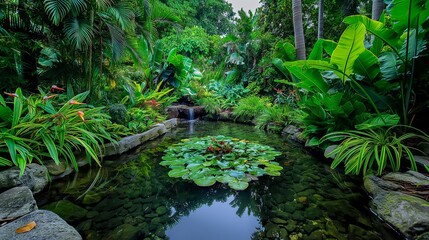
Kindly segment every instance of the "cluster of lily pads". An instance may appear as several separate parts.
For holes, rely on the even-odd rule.
[[[283,168],[277,162],[273,161],[275,157],[281,155],[281,153],[268,146],[248,142],[250,141],[218,135],[220,136],[210,136],[199,138],[184,139],[179,143],[171,146],[165,151],[165,155],[159,165],[167,166],[171,169],[168,174],[171,178],[181,178],[194,181],[198,186],[210,186],[218,182],[228,184],[229,187],[236,190],[243,190],[247,188],[251,180],[255,180],[261,175],[279,176],[280,172]]]

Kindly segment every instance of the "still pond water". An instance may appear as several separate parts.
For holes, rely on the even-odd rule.
[[[79,230],[84,239],[152,239],[197,240],[300,239],[395,239],[383,225],[378,223],[367,208],[368,199],[362,190],[360,183],[353,183],[360,178],[352,180],[335,171],[331,170],[325,160],[317,160],[300,147],[288,142],[284,137],[259,131],[250,126],[231,123],[199,122],[183,123],[165,136],[124,155],[104,159],[103,168],[82,168],[78,173],[63,179],[54,181],[46,191],[36,196],[39,206],[56,212]],[[211,187],[198,187],[192,183],[167,177],[168,168],[159,165],[164,150],[169,146],[185,138],[209,135],[223,135],[268,145],[275,148],[284,154],[276,159],[284,168],[280,177],[263,176],[257,181],[251,182],[249,188],[243,191],[236,191],[218,183]]]

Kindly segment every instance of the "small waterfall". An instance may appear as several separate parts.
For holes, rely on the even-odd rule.
[[[189,115],[189,120],[194,120],[194,110],[191,106],[188,110],[189,112],[188,111]]]

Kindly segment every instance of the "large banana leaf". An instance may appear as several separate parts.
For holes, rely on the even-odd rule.
[[[304,89],[311,92],[316,92],[327,93],[329,86],[322,76],[321,76],[320,72],[314,69],[305,69],[301,67],[298,65],[293,65],[293,62],[289,64],[285,63],[286,68],[295,76],[301,80],[297,83],[295,83],[296,86]]]
[[[345,82],[350,74],[354,72],[353,66],[355,62],[362,53],[366,50],[364,44],[365,32],[365,26],[361,23],[356,23],[348,26],[341,36],[337,46],[332,54],[331,63],[337,65],[338,69],[343,73],[338,76],[342,79],[343,83]]]
[[[310,54],[308,59],[311,60],[322,60],[323,58],[323,54],[324,50],[330,57],[337,46],[337,43],[333,41],[324,39],[318,39],[313,48],[313,49]]]
[[[355,60],[354,69],[355,73],[365,76],[371,80],[374,80],[379,73],[380,72],[380,68],[378,59],[371,51],[367,50],[365,50],[362,54],[361,53],[356,61]]]
[[[344,19],[344,23],[352,25],[353,24],[361,23],[365,26],[366,30],[372,34],[376,37],[380,39],[394,49],[398,49],[398,34],[394,31],[391,29],[387,27],[381,22],[371,19],[363,15],[352,15],[354,16],[349,16]]]
[[[380,63],[380,71],[383,79],[387,81],[389,81],[397,78],[398,76],[398,66],[397,59],[394,53],[392,52],[385,52],[380,55],[379,59]]]
[[[408,28],[408,24],[413,28],[416,26],[421,26],[424,21],[429,17],[429,2],[426,0],[394,0],[392,9],[390,11],[391,18],[393,22],[393,28],[397,33],[402,34],[404,30]]]

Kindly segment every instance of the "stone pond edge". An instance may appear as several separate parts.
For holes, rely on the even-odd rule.
[[[45,238],[49,235],[48,239],[54,239],[60,236],[53,233],[59,230],[67,233],[69,239],[83,239],[75,229],[53,212],[45,210],[39,210],[32,195],[42,190],[48,183],[48,171],[59,178],[71,173],[73,170],[64,166],[59,167],[54,164],[48,164],[46,166],[30,163],[23,176],[19,178],[19,169],[13,168],[0,172],[0,190],[1,188],[0,198],[4,198],[11,200],[20,196],[10,196],[11,191],[19,193],[26,190],[30,196],[25,199],[24,206],[28,205],[33,206],[25,211],[19,216],[14,216],[14,220],[6,224],[0,226],[0,236],[8,236],[13,239],[36,239]],[[151,140],[158,138],[177,126],[178,122],[178,118],[173,118],[155,125],[150,129],[142,133],[129,136],[123,138],[116,143],[108,143],[104,145],[103,157],[118,155],[128,151]],[[14,230],[27,224],[31,220],[39,223],[34,230],[28,232],[23,234],[17,234]],[[0,207],[0,213],[11,210],[6,208]],[[78,166],[87,165],[82,160]],[[20,208],[20,206],[14,206],[17,204],[12,204],[13,209]],[[48,226],[56,226],[56,231],[54,231]]]

